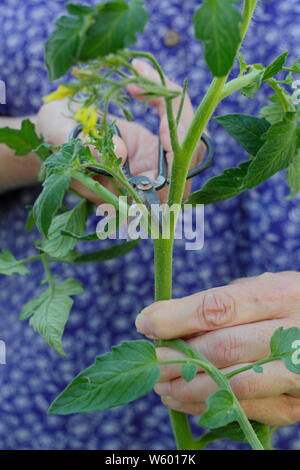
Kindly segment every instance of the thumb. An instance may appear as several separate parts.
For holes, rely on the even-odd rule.
[[[122,160],[121,166],[123,166],[126,161],[128,153],[127,147],[123,139],[118,136],[114,136],[113,139],[115,155],[119,158],[123,159]]]

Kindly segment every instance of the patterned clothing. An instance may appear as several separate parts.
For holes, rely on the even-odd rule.
[[[20,323],[18,316],[22,305],[35,295],[43,275],[40,263],[33,263],[31,275],[22,277],[0,278],[0,337],[7,344],[7,365],[0,367],[0,449],[174,449],[167,412],[154,392],[127,406],[100,413],[64,416],[47,416],[48,405],[79,371],[93,362],[95,356],[109,350],[112,345],[124,340],[141,338],[134,326],[135,315],[153,299],[153,278],[151,241],[143,241],[136,249],[123,258],[96,265],[68,266],[53,266],[53,270],[63,278],[73,277],[85,284],[85,293],[76,299],[64,337],[64,346],[70,355],[64,360],[54,351],[25,323]],[[237,277],[252,276],[267,271],[300,270],[300,210],[298,197],[291,201],[284,200],[288,192],[283,172],[275,176],[268,182],[234,199],[205,208],[205,245],[201,251],[185,251],[181,240],[176,242],[174,265],[174,295],[178,297],[227,283]],[[58,85],[49,84],[43,60],[43,43],[53,29],[53,20],[64,13],[65,0],[2,0],[0,20],[0,78],[7,83],[7,104],[0,107],[1,114],[11,116],[27,115],[38,111],[42,97]],[[139,37],[137,47],[154,53],[170,78],[180,84],[187,75],[189,79],[189,93],[196,106],[211,78],[203,60],[202,47],[194,38],[191,17],[199,2],[195,0],[147,0],[146,5],[151,15],[145,34]],[[300,0],[277,1],[263,0],[259,5],[244,48],[247,62],[267,64],[286,49],[290,49],[290,61],[299,55]],[[19,258],[33,255],[33,243],[37,236],[36,232],[25,232],[26,206],[33,203],[40,189],[35,187],[7,193],[0,196],[0,249],[8,248]],[[216,144],[216,163],[205,175],[197,178],[193,185],[196,189],[207,178],[220,173],[224,168],[235,165],[247,156],[216,124],[212,122],[210,129]],[[249,101],[239,93],[224,101],[217,110],[218,115],[234,112],[256,113],[258,104],[266,103],[266,93],[270,91],[264,86],[255,99]],[[274,441],[280,449],[300,449],[300,426],[295,425],[279,429]],[[153,110],[146,111],[140,103],[133,103],[132,109],[138,121],[152,129],[157,129],[158,121]],[[169,29],[180,33],[181,41],[173,47],[165,45],[164,38]],[[236,449],[244,446],[228,441],[221,441],[209,446],[215,449]],[[95,229],[95,220],[91,220],[91,228]],[[100,242],[102,247],[112,242]],[[91,5],[98,2],[90,0]]]

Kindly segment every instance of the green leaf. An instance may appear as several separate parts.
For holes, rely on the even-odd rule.
[[[35,131],[35,126],[30,120],[26,119],[21,122],[21,129],[12,129],[8,127],[0,128],[0,142],[3,143],[14,150],[16,155],[21,156],[29,154],[31,151],[41,144],[41,139],[37,135]]]
[[[82,294],[83,290],[80,283],[71,278],[59,284],[53,284],[38,297],[25,304],[20,315],[20,320],[30,319],[29,325],[46,340],[50,346],[57,350],[61,355],[66,356],[62,346],[62,337],[73,303],[73,301],[70,296]]]
[[[280,56],[276,58],[276,60],[271,63],[268,67],[266,67],[262,80],[267,80],[271,78],[281,71],[283,67],[284,66],[289,52],[285,50],[285,52],[280,55]]]
[[[85,152],[85,148],[83,143],[81,139],[77,138],[63,144],[59,150],[49,156],[44,163],[44,167],[52,172],[57,171],[62,171],[68,169],[71,165],[74,160],[83,152]]]
[[[23,260],[17,260],[9,250],[5,249],[0,253],[0,274],[7,275],[5,276],[10,276],[13,274],[26,275],[30,272],[29,271],[25,266]]]
[[[262,136],[268,129],[271,125],[264,119],[255,117],[250,115],[238,114],[229,114],[223,116],[217,117],[216,121],[224,127],[225,129],[250,155],[255,156],[264,143]]]
[[[184,365],[183,363],[180,369],[180,374],[186,382],[189,382],[193,380],[197,374],[197,367],[195,364],[189,363],[185,363]]]
[[[275,174],[288,166],[295,156],[298,143],[298,122],[296,113],[285,113],[284,119],[278,123],[271,125],[265,133],[261,135],[261,139],[265,141],[258,151],[256,155],[251,161],[242,163],[238,168],[233,168],[225,170],[223,174],[209,180],[201,190],[191,194],[186,203],[194,204],[208,204],[222,201],[239,194],[244,191],[260,184]]]
[[[223,439],[228,439],[244,443],[248,443],[248,442],[245,436],[238,423],[235,421],[219,428],[217,428],[210,432],[216,435],[216,438]],[[269,426],[254,421],[250,421],[255,433],[260,441],[268,441],[269,435]]]
[[[238,412],[234,406],[234,400],[231,394],[227,390],[221,389],[209,396],[207,400],[208,408],[201,416],[199,422],[200,425],[210,429],[218,428],[234,421],[235,421],[238,415]]]
[[[79,235],[76,233],[65,230],[61,230],[61,234],[75,239],[79,241],[99,241],[99,236],[98,238],[97,232],[92,233],[87,235]]]
[[[101,411],[126,404],[144,395],[150,391],[160,376],[160,368],[156,356],[155,348],[150,342],[143,340],[136,341],[128,341],[112,348],[112,351],[102,356],[97,357],[95,363],[79,374],[63,392],[52,403],[48,412],[51,414],[65,414]]]
[[[299,63],[300,57],[298,57],[292,66],[291,66],[287,68],[284,69],[287,70],[288,70],[293,73],[300,73],[300,61]]]
[[[50,256],[58,258],[63,257],[75,247],[77,240],[68,236],[62,234],[62,230],[68,230],[77,234],[79,237],[84,234],[85,230],[87,214],[87,205],[86,201],[83,201],[73,209],[57,216],[53,218],[48,234],[48,239],[42,244],[41,249],[50,255]]]
[[[289,187],[291,192],[289,197],[287,198],[291,199],[295,197],[298,193],[300,190],[300,150],[298,150],[298,153],[289,165],[286,172],[286,176],[288,184]]]
[[[169,88],[165,87],[162,85],[156,84],[142,77],[139,77],[136,81],[137,85],[145,91],[142,93],[137,94],[136,96],[140,97],[144,97],[146,99],[152,99],[156,97],[166,97],[173,98],[177,97],[181,95],[181,92],[176,90],[170,90]]]
[[[244,56],[242,55],[244,54],[238,53],[237,60],[238,58],[240,69],[240,74],[242,74],[247,71],[247,64]]]
[[[79,264],[94,262],[101,262],[126,255],[130,251],[136,247],[140,241],[139,239],[135,240],[117,244],[117,245],[109,248],[95,251],[85,254],[81,254],[77,253],[77,255],[72,262]]]
[[[223,76],[227,74],[232,67],[241,39],[241,30],[242,14],[231,4],[236,3],[236,0],[204,0],[203,5],[199,7],[196,11],[193,19],[195,28],[195,34],[196,38],[204,43],[205,47],[205,58],[209,68],[214,76]]]
[[[50,81],[53,81],[63,76],[68,71],[70,67],[76,63],[79,55],[82,42],[82,38],[81,36],[83,32],[85,23],[85,16],[79,16],[74,17],[66,16],[62,16],[55,22],[56,28],[45,43],[45,59],[48,71]]]
[[[148,18],[148,14],[143,7],[143,2],[140,0],[131,0],[129,4],[124,1],[118,0],[98,6],[98,12],[95,17],[95,22],[87,31],[80,54],[79,58],[84,61],[92,59],[112,53],[129,46],[136,42],[137,33],[143,31]]]
[[[26,209],[28,211],[27,216],[25,228],[26,231],[31,231],[34,225],[34,220],[33,216],[32,211],[33,206],[27,206]]]
[[[272,356],[281,357],[283,360],[287,369],[296,374],[300,374],[300,328],[294,327],[284,329],[281,327],[275,331],[271,338],[270,347]]]
[[[95,13],[95,9],[91,7],[84,5],[79,4],[67,3],[65,7],[70,14],[80,16],[90,15]]]
[[[237,195],[244,191],[244,180],[251,162],[248,161],[241,164],[239,167],[235,168],[226,169],[223,174],[220,175],[209,180],[202,189],[191,194],[187,200],[187,204],[208,204],[220,202]]]
[[[252,370],[257,373],[263,373],[263,367],[258,365],[254,365],[256,366],[253,366]]]
[[[33,207],[33,216],[36,224],[40,232],[41,232],[46,238],[53,218],[60,207],[65,193],[69,186],[70,182],[71,176],[67,174],[51,174],[45,181],[43,185],[43,190],[36,201]]]
[[[254,64],[250,66],[250,70],[256,70],[260,71],[260,72],[254,81],[250,84],[240,89],[240,92],[249,99],[252,99],[255,95],[259,89],[262,83],[262,80],[264,72],[264,67],[260,64]]]
[[[264,118],[272,124],[278,123],[279,122],[283,120],[285,114],[283,108],[281,104],[276,102],[271,104],[270,104],[262,108],[261,107],[260,113],[259,113],[262,118]]]
[[[298,123],[296,113],[286,113],[284,119],[278,123],[272,125],[262,137],[266,140],[264,144],[257,153],[256,157],[252,160],[245,178],[245,188],[251,188],[265,181],[278,172],[288,167],[295,156],[297,147],[297,131]]]

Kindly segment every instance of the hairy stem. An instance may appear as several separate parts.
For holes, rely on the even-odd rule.
[[[53,278],[52,278],[49,266],[49,261],[48,263],[47,255],[43,254],[42,256],[41,254],[41,260],[43,264],[44,270],[46,275],[46,279],[48,283],[50,288],[53,288]]]
[[[173,98],[165,97],[166,110],[168,121],[170,136],[171,143],[174,154],[174,156],[180,153],[180,145],[178,139],[176,119],[175,118],[172,103]],[[163,86],[167,87],[166,80],[163,71],[161,67],[153,55],[150,53],[134,51],[133,55],[137,57],[141,57],[149,60],[158,72],[160,78]]]
[[[240,89],[253,83],[257,77],[262,73],[258,70],[254,70],[249,73],[238,77],[225,84],[222,95],[221,99],[223,99],[227,97],[236,91],[240,90]]]
[[[276,94],[279,99],[281,104],[284,111],[285,112],[291,112],[295,111],[295,107],[294,106],[289,100],[285,93],[283,88],[273,79],[272,78],[266,81],[268,82],[268,83],[273,90]]]
[[[172,294],[172,266],[173,244],[173,237],[172,240],[160,238],[154,241],[155,263],[156,268],[155,271],[155,301],[170,299]],[[187,415],[174,410],[169,409],[170,420],[176,444],[177,449],[184,450],[193,449],[193,439],[191,430]]]

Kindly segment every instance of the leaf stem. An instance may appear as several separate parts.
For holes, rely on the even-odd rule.
[[[184,80],[182,94],[181,93],[181,98],[179,106],[176,117],[176,124],[178,127],[181,118],[184,105],[185,99],[187,93],[188,85],[188,78],[185,78]]]
[[[54,287],[53,286],[53,280],[49,266],[49,261],[48,263],[47,255],[46,254],[42,254],[41,257],[40,257],[43,264],[44,270],[46,275],[46,279],[48,283],[50,288]]]
[[[249,73],[244,75],[242,75],[232,80],[225,84],[221,98],[222,100],[230,95],[236,91],[240,90],[240,89],[253,83],[257,77],[261,74],[261,70],[254,70]]]
[[[123,211],[127,210],[127,204],[116,196],[110,191],[98,182],[89,176],[84,174],[79,171],[72,172],[72,177],[78,181],[95,194],[100,198],[111,204],[118,210]]]
[[[178,138],[176,120],[174,114],[172,103],[173,98],[168,97],[164,97],[165,102],[166,106],[166,111],[168,120],[170,137],[172,147],[174,154],[174,159],[176,155],[180,153],[180,146]],[[149,60],[158,72],[160,78],[163,86],[167,87],[167,83],[162,69],[160,65],[153,55],[150,53],[136,51],[132,51],[132,55],[136,57],[141,57]]]
[[[273,78],[267,80],[267,82],[276,94],[279,99],[281,104],[284,111],[285,112],[292,112],[296,109],[294,109],[294,105],[290,102],[285,94],[284,90],[281,87]]]
[[[281,359],[280,357],[272,356],[268,357],[270,358],[263,359],[254,363],[235,370],[227,374],[226,373],[226,378],[229,379],[245,371],[253,369],[253,367],[257,366],[261,366],[268,363]]]
[[[219,437],[215,434],[212,432],[207,432],[200,436],[199,438],[195,439],[195,449],[200,450],[204,449],[204,448],[212,442],[219,439]]]
[[[160,364],[183,363],[188,362],[193,363],[203,369],[214,381],[221,389],[225,389],[231,394],[233,399],[234,405],[238,413],[237,420],[241,428],[244,433],[247,440],[251,446],[255,450],[264,450],[264,448],[256,435],[239,402],[235,396],[230,385],[226,376],[221,372],[212,364],[201,354],[193,350],[195,358],[188,357],[185,359],[181,359],[165,361],[159,361]],[[178,349],[174,346],[172,346],[172,341],[160,341],[160,344]],[[193,349],[189,347],[189,350]]]

